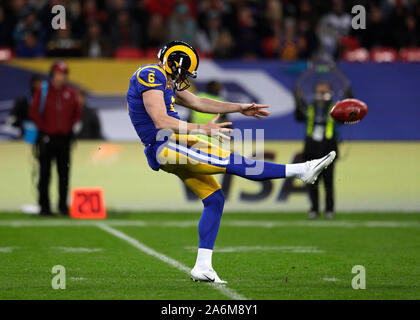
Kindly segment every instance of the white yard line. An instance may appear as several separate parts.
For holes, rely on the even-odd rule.
[[[277,251],[291,253],[325,253],[325,250],[321,250],[314,246],[235,246],[219,247],[217,246],[213,249],[218,253],[229,253],[240,252],[259,251],[257,252],[266,251]],[[188,246],[183,248],[187,250],[194,251],[198,249],[192,246]]]
[[[340,280],[340,279],[333,277],[331,278],[322,278],[323,281],[334,282],[336,282]]]
[[[109,225],[102,223],[95,224],[101,229],[111,234],[120,239],[125,241],[134,247],[145,253],[158,259],[189,275],[190,268],[179,262],[163,254],[158,252],[144,244],[122,232],[109,226]],[[235,291],[223,285],[210,283],[206,283],[213,288],[229,298],[236,300],[246,300],[246,298]]]
[[[88,280],[86,278],[82,277],[70,277],[70,280],[75,281],[79,281]]]
[[[54,249],[55,249],[68,253],[85,253],[100,252],[104,250],[101,248],[94,248],[76,247],[70,247],[61,246],[51,247]]]
[[[17,248],[16,246],[13,246],[9,247],[0,247],[0,253],[8,253],[12,252],[15,248]]]
[[[309,221],[305,220],[297,221],[259,220],[222,220],[221,226],[232,227],[250,227],[265,228],[288,227],[304,227],[327,228],[333,227],[352,228],[366,227],[367,228],[420,228],[420,222],[416,221],[353,221],[349,220],[333,221]],[[95,226],[100,221],[96,220],[40,220],[33,219],[29,220],[0,220],[0,226],[15,227],[27,227],[80,226]],[[185,228],[198,226],[198,220],[170,221],[155,221],[133,220],[129,220],[109,219],[100,222],[109,226],[140,227],[168,227]]]

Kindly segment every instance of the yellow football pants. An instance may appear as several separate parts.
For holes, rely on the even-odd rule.
[[[214,174],[226,173],[226,166],[229,161],[231,152],[224,150],[213,144],[207,141],[200,139],[196,136],[192,135],[179,135],[175,134],[170,137],[168,142],[161,146],[157,153],[157,159],[161,165],[161,169],[169,173],[175,174],[184,182],[187,187],[197,195],[200,199],[204,199],[222,187],[213,175]]]

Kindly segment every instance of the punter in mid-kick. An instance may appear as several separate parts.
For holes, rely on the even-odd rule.
[[[299,178],[305,183],[314,183],[320,173],[333,162],[336,155],[334,151],[319,159],[297,164],[280,164],[248,159],[232,152],[226,151],[198,138],[194,133],[200,133],[228,140],[231,129],[226,128],[231,122],[217,123],[218,116],[205,125],[182,122],[174,108],[175,103],[200,112],[219,114],[239,112],[244,115],[261,119],[269,115],[265,105],[222,102],[197,96],[185,90],[189,87],[189,77],[196,78],[199,59],[194,48],[182,41],[172,41],[158,52],[159,63],[142,66],[132,75],[127,93],[128,111],[133,125],[145,148],[145,153],[150,167],[156,171],[160,169],[178,176],[203,202],[204,208],[198,227],[199,237],[199,247],[195,265],[191,272],[191,278],[196,281],[205,281],[224,283],[212,268],[212,254],[219,227],[224,205],[224,197],[221,187],[213,175],[220,173],[228,173],[252,180],[261,180],[292,177]],[[169,130],[174,133],[165,139],[158,138],[158,132],[163,129]],[[258,166],[262,170],[249,170]]]

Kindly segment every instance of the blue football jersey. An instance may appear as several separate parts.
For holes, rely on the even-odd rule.
[[[158,64],[141,66],[131,77],[127,95],[127,109],[133,125],[139,137],[144,145],[153,145],[156,141],[157,130],[151,118],[148,114],[145,108],[142,93],[148,90],[161,90],[164,94],[164,100],[168,115],[178,119],[180,118],[174,107],[175,101],[175,93],[170,81],[165,72]]]

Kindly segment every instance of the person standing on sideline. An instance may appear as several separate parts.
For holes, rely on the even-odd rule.
[[[38,135],[36,144],[37,150],[37,156],[39,163],[39,181],[38,185],[39,197],[40,215],[45,216],[52,216],[48,191],[49,187],[51,166],[52,160],[55,159],[59,178],[59,199],[58,208],[60,215],[67,216],[69,212],[67,202],[69,180],[70,158],[72,135],[73,126],[79,121],[82,115],[82,107],[79,102],[76,90],[67,84],[68,72],[69,72],[67,64],[62,61],[57,61],[52,66],[50,72],[50,80],[42,83],[41,88],[36,90],[32,99],[29,114],[34,121],[38,129]]]
[[[315,86],[315,99],[311,104],[306,105],[303,100],[298,101],[295,113],[295,117],[297,121],[306,121],[306,134],[303,157],[305,161],[321,156],[332,151],[336,152],[338,158],[338,140],[337,125],[330,115],[330,111],[334,105],[332,98],[332,90],[330,84],[324,81],[320,81]],[[311,203],[311,208],[308,217],[310,219],[315,219],[319,217],[319,181],[323,178],[326,194],[325,219],[332,219],[334,216],[334,162],[321,173],[318,180],[313,184],[307,185]]]

